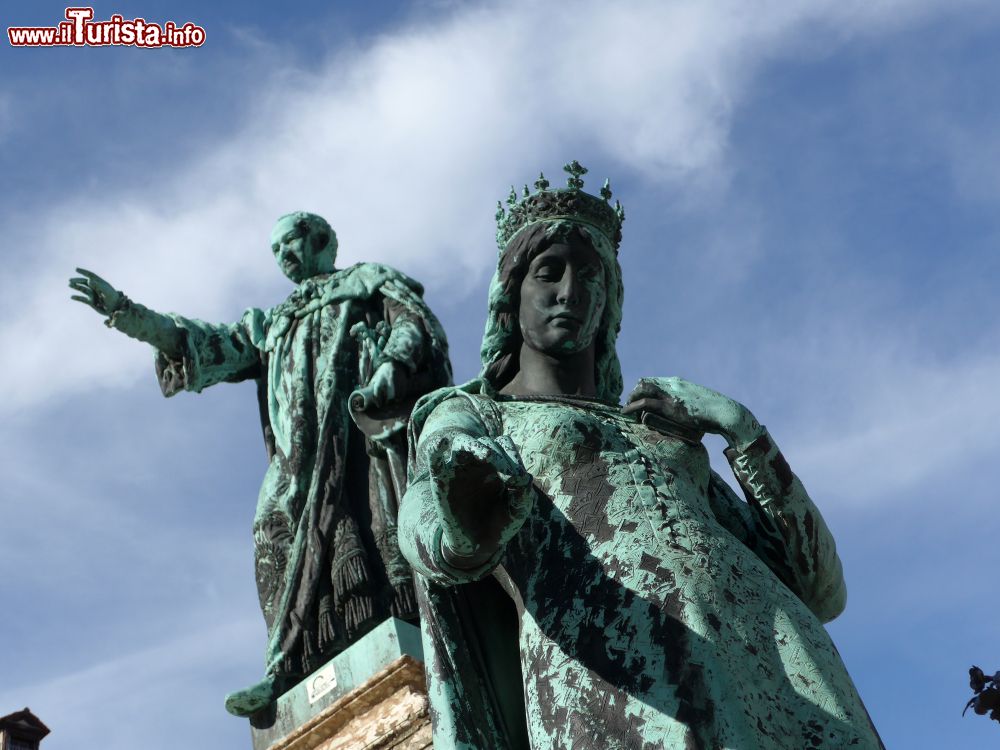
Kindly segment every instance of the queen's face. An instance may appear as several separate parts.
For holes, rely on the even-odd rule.
[[[519,325],[524,342],[529,348],[548,355],[558,357],[581,352],[593,344],[605,307],[607,297],[603,267],[597,253],[588,241],[573,239],[569,244],[561,243],[550,246],[532,260],[520,288]]]

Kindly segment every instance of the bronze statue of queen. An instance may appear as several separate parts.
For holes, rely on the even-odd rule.
[[[620,750],[675,748],[881,748],[881,741],[823,624],[837,616],[845,605],[845,586],[833,539],[822,517],[766,430],[746,407],[710,389],[676,378],[644,378],[621,406],[622,378],[615,345],[621,319],[623,290],[617,255],[624,215],[606,182],[600,198],[582,191],[584,168],[573,162],[567,187],[552,190],[544,177],[498,210],[500,256],[490,292],[480,377],[464,385],[440,390],[418,401],[410,426],[410,481],[400,512],[400,547],[417,574],[436,748],[463,750],[541,748]],[[712,470],[701,437],[706,431],[725,437],[726,454],[746,501]]]

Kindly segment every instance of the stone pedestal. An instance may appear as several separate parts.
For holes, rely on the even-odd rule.
[[[390,618],[297,686],[279,698],[275,705],[250,717],[254,750],[423,750],[432,748],[431,733],[419,631],[414,625]]]

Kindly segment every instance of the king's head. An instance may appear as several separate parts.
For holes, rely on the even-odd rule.
[[[322,274],[331,273],[334,269],[338,244],[336,234],[324,218],[301,210],[279,217],[272,231],[270,241],[275,260],[286,277],[297,284],[309,278]]]

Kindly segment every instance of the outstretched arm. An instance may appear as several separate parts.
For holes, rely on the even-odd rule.
[[[134,302],[96,274],[78,267],[79,276],[70,279],[69,285],[76,293],[72,298],[107,316],[106,325],[153,346],[157,350],[156,369],[163,395],[170,396],[182,390],[199,391],[218,382],[232,382],[258,376],[260,366],[259,348],[265,336],[267,321],[264,311],[252,309],[236,325],[214,324],[156,312]]]
[[[714,391],[678,378],[642,379],[623,411],[629,412],[650,411],[690,431],[721,434],[729,444],[725,454],[746,497],[743,503],[720,477],[714,475],[709,491],[713,509],[720,522],[751,548],[794,593],[825,623],[842,613],[846,600],[846,587],[834,540],[819,511],[765,429],[745,406]]]
[[[171,357],[181,357],[183,344],[183,331],[170,317],[160,314],[134,302],[98,275],[85,269],[77,268],[78,277],[70,278],[69,285],[76,293],[70,298],[87,305],[102,315],[107,316],[106,325],[122,332],[129,336],[153,345],[158,350]]]
[[[488,574],[498,562],[506,544],[520,529],[533,506],[532,478],[525,469],[515,446],[506,435],[492,439],[472,408],[460,397],[443,401],[428,418],[417,445],[415,474],[402,502],[399,519],[400,549],[417,571],[438,583],[451,584],[475,580]]]

